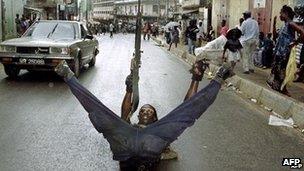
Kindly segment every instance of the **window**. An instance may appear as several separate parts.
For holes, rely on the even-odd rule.
[[[153,5],[153,12],[156,13],[158,12],[158,5]]]
[[[70,23],[66,23],[46,22],[39,22],[31,27],[26,33],[25,35],[26,37],[43,38],[48,38],[57,40],[58,39],[75,39],[75,24]]]

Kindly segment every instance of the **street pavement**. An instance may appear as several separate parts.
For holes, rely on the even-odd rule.
[[[25,170],[118,170],[118,162],[112,160],[112,155],[107,142],[92,126],[86,112],[71,93],[65,83],[53,73],[47,72],[23,72],[18,80],[8,80],[2,68],[0,75],[0,170],[6,171]],[[177,171],[224,170],[288,170],[288,167],[282,167],[283,158],[301,157],[304,164],[303,135],[291,128],[274,127],[268,125],[268,116],[262,111],[228,89],[223,88],[214,103],[192,127],[186,130],[178,140],[171,145],[179,155],[179,160],[164,161],[159,165],[159,170]],[[158,47],[153,42],[143,41],[142,66],[140,70],[140,106],[147,103],[152,104],[157,110],[160,119],[181,103],[189,86],[191,76],[188,71],[190,66]],[[100,51],[95,68],[85,68],[78,80],[115,113],[120,114],[120,107],[125,91],[124,81],[129,72],[130,63],[134,46],[134,35],[127,35],[117,34],[111,40],[108,35],[97,38],[100,42]],[[208,84],[209,80],[203,80],[200,85],[200,89]],[[132,119],[133,123],[137,121],[136,113]]]

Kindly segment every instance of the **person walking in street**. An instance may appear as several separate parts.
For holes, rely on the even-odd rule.
[[[294,17],[294,12],[292,8],[286,5],[284,5],[281,10],[280,13],[280,20],[284,22],[284,24],[280,30],[280,31],[277,35],[276,28],[276,23],[277,17],[274,18],[274,22],[273,29],[274,37],[278,37],[274,52],[274,62],[269,79],[267,81],[267,85],[271,87],[271,88],[288,96],[290,96],[290,95],[285,85],[282,87],[283,80],[284,82],[286,72],[286,68],[291,50],[291,43],[295,41],[295,32],[299,33],[300,37],[304,40],[304,29],[302,28],[294,22],[292,21]]]
[[[145,41],[147,36],[149,41],[150,40],[151,28],[151,26],[149,22],[145,23],[143,30],[144,33],[143,38]]]
[[[194,54],[195,52],[194,53],[195,47],[195,43],[197,39],[197,33],[199,32],[196,22],[196,20],[191,20],[188,27],[187,28],[185,33],[186,35],[186,37],[188,41],[188,50],[189,54]]]
[[[171,36],[170,34],[171,38],[171,41],[169,45],[168,51],[170,51],[171,47],[173,43],[175,44],[175,48],[177,48],[177,44],[179,43],[179,33],[178,26],[174,26],[171,31]]]
[[[111,22],[109,26],[110,37],[113,38],[114,26]]]
[[[254,71],[254,65],[252,57],[253,52],[256,50],[258,41],[259,33],[259,29],[258,22],[255,20],[251,18],[251,12],[249,11],[247,11],[243,13],[244,19],[245,20],[242,24],[241,26],[241,30],[243,35],[240,40],[242,45],[244,49],[243,58],[243,64],[244,74],[249,74],[250,72],[253,73]]]

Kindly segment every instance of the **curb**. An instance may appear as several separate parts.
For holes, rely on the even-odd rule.
[[[279,115],[285,119],[292,117],[295,123],[295,125],[302,129],[304,128],[304,103],[303,103],[274,91],[270,90],[259,85],[253,82],[240,77],[236,75],[227,81],[231,83],[246,96],[249,98],[256,99],[257,103],[267,107],[271,109],[273,113]],[[190,55],[184,50],[178,49],[172,49],[172,53],[178,57],[182,59],[191,65],[196,61],[196,56]],[[210,71],[214,75],[219,67],[213,64],[210,64]],[[167,48],[167,44],[156,38],[152,37],[153,40],[157,43],[163,45]]]

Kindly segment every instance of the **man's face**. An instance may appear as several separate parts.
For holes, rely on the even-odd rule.
[[[139,117],[139,124],[146,125],[150,124],[156,121],[157,121],[156,110],[155,112],[154,108],[148,105],[144,105],[143,108],[142,106],[139,112],[138,119]]]
[[[287,14],[281,10],[280,13],[280,19],[281,21],[285,21],[287,18]]]

